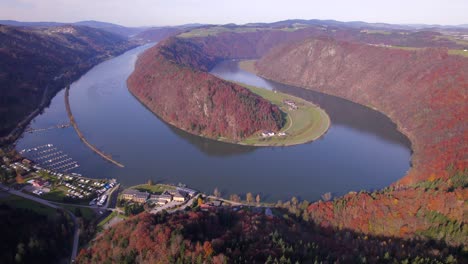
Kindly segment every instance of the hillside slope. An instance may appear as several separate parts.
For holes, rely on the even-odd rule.
[[[216,62],[216,58],[205,54],[200,47],[188,41],[175,38],[171,38],[150,49],[141,55],[136,64],[135,70],[128,79],[129,90],[145,105],[164,120],[182,129],[191,133],[211,138],[226,138],[230,140],[239,140],[261,130],[268,130],[277,131],[282,127],[284,120],[279,108],[257,95],[238,85],[219,79],[205,72]]]
[[[408,174],[393,186],[380,191],[352,193],[328,202],[317,202],[308,207],[308,213],[313,221],[323,227],[347,228],[368,234],[412,238],[420,236],[456,245],[467,245],[468,232],[467,227],[468,173],[466,120],[468,111],[466,100],[468,84],[468,59],[458,56],[448,56],[446,50],[431,49],[419,51],[396,50],[328,39],[311,39],[299,43],[277,47],[257,62],[256,67],[259,74],[273,80],[338,96],[375,108],[392,118],[398,125],[399,129],[411,139],[413,151],[412,167]]]
[[[446,50],[429,49],[420,51],[413,51],[383,48],[360,44],[335,41],[331,39],[313,39],[290,45],[281,46],[273,50],[256,63],[258,74],[273,80],[311,89],[338,96],[368,106],[374,107],[389,116],[411,140],[414,153],[412,160],[412,170],[400,183],[413,183],[426,179],[431,175],[436,178],[447,178],[446,169],[452,165],[461,171],[468,166],[466,156],[468,150],[466,144],[466,120],[468,109],[466,102],[468,83],[468,59],[458,56],[448,56]]]
[[[146,41],[151,42],[158,42],[164,39],[182,32],[182,28],[174,27],[157,27],[153,28],[149,28],[142,31],[132,37],[133,39]]]
[[[260,209],[258,214],[242,210],[234,212],[229,209],[220,209],[213,212],[183,212],[171,214],[162,213],[155,215],[143,213],[128,219],[105,231],[91,243],[90,247],[81,251],[77,259],[77,263],[226,263],[424,263],[443,263],[447,260],[462,261],[462,256],[458,255],[456,250],[440,243],[417,241],[405,241],[393,238],[366,236],[346,230],[333,233],[329,229],[319,228],[297,219],[283,210],[275,210],[278,214],[282,214],[286,217],[266,217]]]
[[[18,127],[18,123],[29,115],[37,108],[45,107],[56,92],[75,79],[93,66],[110,57],[123,52],[133,46],[122,37],[106,32],[88,27],[70,26],[64,26],[45,28],[32,28],[26,29],[0,25],[0,136],[5,136]],[[19,125],[24,126],[27,122]]]

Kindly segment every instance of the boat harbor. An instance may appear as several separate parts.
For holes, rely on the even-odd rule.
[[[64,172],[68,172],[79,167],[79,163],[69,156],[57,147],[52,144],[46,144],[28,149],[24,149],[19,152],[22,155],[33,161],[40,166],[47,169],[54,171]]]

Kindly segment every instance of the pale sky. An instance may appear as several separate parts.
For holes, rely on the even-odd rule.
[[[120,24],[126,26],[150,26],[177,25],[191,23],[223,24],[230,23],[243,24],[253,22],[271,22],[289,19],[332,19],[340,21],[354,21],[377,22],[400,24],[438,24],[447,25],[468,24],[468,0],[340,0],[234,0],[0,0],[0,20],[39,21],[72,22],[87,20],[95,20]]]

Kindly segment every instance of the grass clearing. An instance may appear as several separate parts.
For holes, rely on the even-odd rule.
[[[91,199],[84,198],[86,199],[74,199],[76,200],[70,199],[66,200],[67,196],[66,196],[68,189],[67,187],[63,186],[58,186],[60,187],[53,188],[50,192],[46,193],[44,193],[40,196],[39,197],[46,200],[61,203],[66,203],[84,205],[88,205],[90,200]]]
[[[47,206],[15,195],[11,195],[4,197],[0,198],[0,203],[4,203],[10,206],[15,208],[31,210],[39,214],[49,216],[54,216],[56,212],[56,209]]]
[[[456,55],[466,57],[468,57],[468,51],[466,51],[463,49],[449,49],[448,52],[449,55]],[[414,50],[421,50],[426,48],[411,47],[397,46],[392,46],[388,48],[394,49],[409,50],[411,51]]]
[[[330,118],[323,109],[312,103],[297,97],[283,93],[243,84],[239,84],[268,100],[279,107],[286,115],[286,123],[278,133],[285,132],[287,136],[275,136],[265,138],[258,134],[252,136],[240,142],[239,144],[259,146],[286,146],[306,143],[317,139],[321,136],[326,133],[330,125]],[[240,68],[250,72],[255,73],[255,60],[245,60],[238,63]],[[286,99],[295,102],[298,107],[295,111],[283,103]]]
[[[110,214],[100,222],[99,222],[97,226],[99,227],[103,227],[106,224],[112,219],[117,216],[118,213],[114,211]]]
[[[64,187],[60,186],[60,187],[54,189],[47,193],[45,193],[40,197],[42,198],[50,201],[59,202],[61,203],[64,202],[65,193],[66,191]]]
[[[457,55],[459,56],[468,57],[468,51],[461,50],[451,49],[447,52],[451,55]]]
[[[219,34],[227,32],[234,33],[246,33],[260,31],[268,31],[266,30],[275,31],[281,31],[292,32],[309,27],[306,25],[296,25],[289,27],[276,28],[256,27],[255,26],[249,27],[234,27],[214,26],[210,27],[198,28],[176,35],[181,38],[187,38],[200,37],[215,36]]]
[[[63,208],[70,211],[71,212],[76,215],[75,211],[76,213],[77,208],[81,211],[82,217],[86,219],[91,221],[92,220],[96,217],[96,214],[93,209],[85,207],[81,207],[72,205],[59,205]]]
[[[212,27],[198,28],[178,35],[178,37],[184,38],[201,37],[211,36],[215,36],[221,33],[227,32],[238,33],[255,32],[259,30],[268,30],[267,28],[247,27],[237,27],[233,28],[220,26],[214,26]]]
[[[394,49],[408,50],[410,51],[417,50],[421,50],[425,48],[413,47],[397,46],[390,46],[387,48]]]
[[[278,133],[285,132],[286,136],[280,136],[276,135],[271,137],[263,137],[259,134],[256,134],[239,142],[240,144],[256,146],[286,146],[306,143],[317,139],[327,131],[330,125],[330,119],[324,110],[312,103],[291,95],[243,84],[239,84],[268,100],[279,107],[286,115],[286,123]],[[299,109],[292,109],[288,106],[284,104],[285,99],[286,100],[294,101]]]
[[[366,30],[362,30],[359,32],[363,33],[370,34],[377,34],[388,35],[392,34],[392,31],[380,30],[364,29]]]

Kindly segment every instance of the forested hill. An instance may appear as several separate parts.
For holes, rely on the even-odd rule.
[[[208,55],[202,47],[188,40],[173,37],[162,42],[142,54],[136,63],[135,70],[128,79],[129,90],[148,108],[164,120],[190,133],[216,139],[220,137],[226,138],[231,141],[240,140],[262,130],[278,131],[283,125],[284,119],[278,107],[259,96],[236,84],[222,80],[206,72],[217,61],[216,57]]]
[[[75,26],[67,25],[55,27],[29,28],[0,25],[0,137],[4,137],[2,143],[10,141],[15,137],[4,138],[14,130],[16,137],[21,128],[15,129],[19,126],[25,126],[28,122],[23,122],[35,109],[46,106],[55,93],[66,85],[73,81],[93,66],[106,59],[121,53],[134,46],[123,37],[104,31],[84,26]]]

